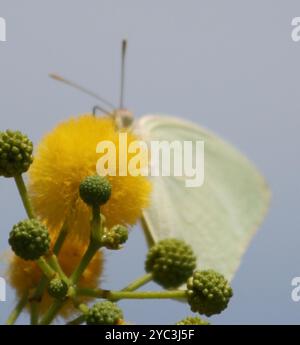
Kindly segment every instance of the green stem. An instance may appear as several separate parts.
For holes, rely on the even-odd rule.
[[[45,276],[49,279],[52,279],[56,274],[55,270],[49,265],[43,257],[40,257],[36,262],[37,264],[43,272]]]
[[[44,291],[47,285],[48,281],[47,277],[44,275],[43,275],[31,299],[31,324],[35,325],[38,324],[38,307]]]
[[[136,290],[140,287],[144,285],[150,281],[151,281],[153,276],[152,275],[151,273],[148,273],[140,277],[132,282],[121,290],[121,291],[126,292],[124,291],[131,292]],[[119,299],[114,299],[115,302],[119,301],[117,300]]]
[[[67,323],[69,325],[78,325],[84,323],[86,319],[86,314],[88,313],[89,309],[89,308],[86,304],[82,303],[80,303],[76,305],[76,307],[82,314],[73,320]]]
[[[37,265],[39,266],[43,273],[43,275],[37,289],[34,294],[33,298],[32,299],[30,311],[31,311],[30,316],[31,324],[34,325],[38,324],[38,314],[39,300],[41,297],[49,279],[52,279],[56,274],[56,273],[43,257],[42,257],[37,260],[36,261]]]
[[[66,237],[68,233],[67,227],[65,222],[62,227],[56,240],[53,247],[53,253],[56,255],[58,255],[61,249]]]
[[[100,298],[104,298],[109,300],[130,299],[186,299],[186,290],[178,290],[156,291],[114,291],[98,289],[82,288],[78,288],[76,291],[77,295],[79,295]]]
[[[28,195],[27,191],[22,175],[15,175],[14,178],[16,184],[20,195],[25,209],[27,214],[29,218],[34,218],[34,214],[32,208]]]
[[[130,284],[123,288],[122,291],[134,291],[138,289],[140,287],[144,285],[150,281],[152,280],[152,274],[150,273],[148,273],[130,283]]]
[[[62,306],[64,302],[65,301],[58,300],[54,300],[53,304],[51,306],[44,316],[43,317],[40,323],[40,325],[47,325],[51,323]]]
[[[32,302],[30,306],[30,321],[31,325],[37,325],[38,323],[38,308],[39,304],[36,302]]]
[[[49,263],[54,270],[59,274],[61,279],[67,284],[69,284],[69,280],[68,278],[63,271],[59,263],[57,256],[54,254],[52,254],[49,258]]]
[[[75,285],[79,280],[81,276],[89,264],[91,260],[95,254],[98,251],[99,247],[100,246],[92,241],[91,241],[81,261],[77,267],[72,274],[70,278],[71,284],[73,284]]]
[[[6,322],[7,325],[13,325],[19,316],[26,304],[27,304],[28,300],[28,296],[29,296],[28,292],[29,291],[25,292],[23,296],[18,303],[9,316]]]
[[[33,324],[37,324],[38,322],[38,317],[39,315],[38,308],[40,301],[47,286],[48,281],[47,276],[43,275],[40,280],[33,295],[31,299],[31,323]],[[58,255],[60,251],[66,237],[67,233],[67,228],[65,224],[64,224],[61,229],[57,239],[56,240],[54,244],[53,249],[54,254]]]
[[[74,319],[68,322],[67,325],[79,325],[85,322],[86,320],[86,316],[83,314]]]
[[[93,214],[91,225],[91,237],[89,245],[81,261],[77,267],[72,274],[70,278],[71,283],[74,285],[78,282],[81,276],[89,264],[91,260],[101,246],[102,234],[102,230],[101,217],[100,212],[98,207],[92,207],[92,216]]]
[[[92,213],[91,232],[91,242],[94,242],[99,244],[99,246],[101,245],[103,233],[103,230],[101,222],[101,217],[99,207],[95,206],[93,206],[92,209]]]
[[[83,273],[89,264],[91,260],[100,247],[100,241],[102,237],[101,217],[99,211],[100,210],[93,206],[93,216],[91,226],[91,240],[87,249],[81,261],[70,277],[69,282],[70,284],[75,285],[80,279]],[[63,306],[64,301],[55,301],[49,310],[44,316],[41,321],[41,324],[48,324],[52,322],[59,310]]]

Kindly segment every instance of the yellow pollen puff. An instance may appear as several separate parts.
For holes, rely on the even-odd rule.
[[[79,197],[79,184],[85,177],[96,174],[96,166],[100,156],[96,151],[98,143],[102,141],[110,141],[116,144],[116,148],[128,152],[127,150],[118,147],[120,131],[116,130],[114,120],[108,117],[94,117],[90,113],[76,117],[72,117],[68,120],[61,123],[43,138],[39,144],[35,153],[34,161],[29,170],[29,192],[35,212],[47,225],[51,234],[56,237],[62,225],[67,222],[69,232],[81,241],[87,243],[89,239],[90,231],[89,223],[91,214],[89,209]],[[151,188],[149,180],[143,176],[107,176],[112,186],[112,194],[110,200],[100,208],[104,215],[108,226],[119,224],[127,226],[135,224],[140,217],[144,208],[148,205]],[[127,146],[140,139],[134,134],[128,131],[126,143]],[[128,162],[131,158],[128,153]],[[116,171],[120,170],[117,165]],[[119,164],[118,159],[115,164]]]

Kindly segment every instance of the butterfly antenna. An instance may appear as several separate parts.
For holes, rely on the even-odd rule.
[[[98,111],[99,111],[105,114],[109,114],[109,112],[105,109],[102,107],[98,105],[97,105],[93,107],[92,112],[92,113],[95,117]]]
[[[78,90],[86,94],[99,100],[100,101],[112,110],[114,110],[116,107],[110,102],[104,99],[92,91],[91,91],[80,85],[79,85],[72,81],[66,79],[56,74],[49,74],[49,77],[57,81],[61,82]],[[109,112],[107,111],[106,111],[107,113]]]
[[[120,109],[123,109],[124,107],[124,97],[125,79],[125,65],[127,45],[127,40],[124,39],[122,42],[121,62],[121,71],[120,94]]]

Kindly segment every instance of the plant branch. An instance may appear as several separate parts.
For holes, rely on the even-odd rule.
[[[64,223],[55,242],[53,248],[53,253],[56,255],[58,255],[62,247],[66,237],[68,233],[68,231],[66,223]]]
[[[152,274],[150,273],[148,273],[137,279],[132,282],[121,290],[122,291],[134,291],[138,289],[140,287],[144,285],[150,281],[152,280]]]
[[[16,321],[23,309],[26,305],[28,301],[28,297],[29,295],[28,291],[26,291],[23,296],[18,303],[9,316],[6,322],[7,325],[13,325]]]
[[[40,325],[47,325],[51,323],[62,306],[64,302],[65,301],[58,300],[54,300],[53,304],[51,306],[47,312],[45,314],[41,320]]]
[[[91,260],[100,247],[92,241],[91,241],[81,261],[77,267],[72,274],[70,278],[71,284],[75,284],[74,285],[78,282],[81,277],[81,276],[89,264]]]
[[[38,308],[39,304],[47,285],[48,280],[46,276],[43,274],[41,278],[31,299],[31,323],[33,324],[37,324],[38,322]],[[67,233],[67,229],[66,224],[64,224],[61,229],[59,234],[54,244],[53,249],[53,254],[58,255],[60,251],[66,237]]]
[[[93,215],[91,225],[91,236],[89,245],[81,261],[70,277],[70,282],[75,285],[80,279],[81,276],[89,264],[93,257],[99,249],[101,247],[102,233],[102,229],[101,218],[99,210],[95,207],[92,208]]]
[[[36,262],[37,264],[44,274],[48,279],[52,279],[56,274],[56,272],[47,262],[44,257],[40,257]]]
[[[26,212],[29,218],[34,218],[34,214],[32,208],[29,198],[27,190],[23,179],[22,175],[15,175],[14,178],[16,184],[21,198]]]
[[[132,299],[186,299],[186,290],[177,290],[155,291],[115,291],[98,289],[82,288],[76,288],[76,294],[80,296],[86,296],[100,298],[104,298],[109,300]]]
[[[86,316],[83,314],[74,319],[68,322],[67,325],[79,325],[85,322],[86,320]]]
[[[57,256],[54,254],[52,254],[49,258],[49,263],[54,270],[59,274],[61,279],[67,284],[69,284],[69,280],[68,278],[63,271],[58,260]]]

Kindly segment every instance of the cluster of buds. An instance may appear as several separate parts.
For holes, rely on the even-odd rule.
[[[22,174],[28,170],[33,160],[32,153],[33,149],[33,145],[26,135],[23,134],[19,131],[6,130],[5,132],[0,132],[0,176],[11,177]]]
[[[108,300],[93,305],[92,307],[84,306],[82,315],[85,322],[90,325],[118,325],[124,323],[123,312],[115,302],[119,299],[126,298],[155,298],[157,293],[157,298],[178,298],[185,301],[190,305],[191,311],[209,316],[222,312],[227,306],[233,294],[230,285],[223,275],[213,270],[196,270],[197,259],[190,245],[179,239],[172,238],[162,240],[149,249],[145,262],[146,275],[120,291],[80,289],[77,283],[88,263],[98,250],[103,247],[112,250],[120,250],[128,238],[128,229],[123,225],[118,224],[110,228],[106,227],[104,217],[101,213],[101,207],[111,198],[112,188],[108,178],[96,175],[85,177],[79,187],[79,196],[90,208],[92,213],[90,244],[79,265],[71,275],[67,277],[61,268],[57,258],[50,250],[50,237],[47,227],[33,216],[14,225],[9,236],[9,244],[16,255],[25,260],[36,261],[48,280],[47,285],[48,294],[58,302],[63,304],[67,299],[73,299],[74,305],[81,293],[87,293],[87,296],[104,298]],[[7,131],[0,134],[0,175],[7,177],[15,177],[27,171],[32,161],[32,144],[28,138],[20,132]],[[152,280],[163,287],[167,291],[136,293],[135,290],[149,281]],[[192,316],[179,321],[177,325],[206,325],[209,323],[197,316]],[[51,322],[54,317],[51,313],[42,319],[42,323]],[[23,195],[24,205],[29,205],[30,201]]]
[[[88,310],[86,318],[86,323],[89,325],[117,325],[122,323],[124,316],[123,318],[123,313],[121,309],[117,306],[117,304],[109,301],[105,301],[103,302],[99,302],[95,304]]]
[[[11,247],[15,254],[25,260],[37,260],[42,256],[46,254],[49,249],[50,245],[50,237],[47,228],[36,219],[27,219],[20,222],[13,226],[9,236],[9,243]]]
[[[232,290],[228,282],[223,275],[219,273],[212,270],[205,270],[203,271],[195,271],[192,277],[189,278],[187,284],[187,297],[192,311],[209,316],[221,313],[228,305],[229,301],[233,294]]]
[[[181,240],[175,239],[166,239],[159,242],[150,249],[147,255],[145,266],[146,271],[152,274],[154,281],[165,288],[176,288],[185,283],[192,274],[196,267],[196,257],[191,247]]]

